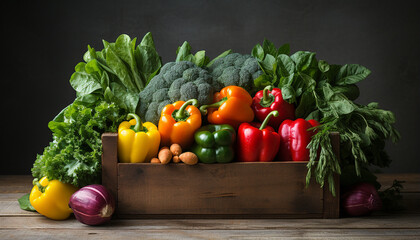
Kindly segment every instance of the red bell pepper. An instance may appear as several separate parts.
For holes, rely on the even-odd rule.
[[[239,161],[246,162],[267,162],[271,161],[275,158],[279,148],[280,142],[280,136],[271,126],[267,126],[269,119],[273,116],[278,116],[278,111],[273,111],[268,114],[263,123],[251,122],[253,123],[242,123],[239,127],[237,137],[237,157]]]
[[[316,134],[316,130],[307,130],[313,127],[320,125],[316,120],[309,120],[307,121],[301,118],[294,121],[290,120],[286,120],[281,124],[279,128],[280,140],[281,141],[279,150],[278,159],[284,161],[309,161],[309,149],[307,149],[307,146],[311,140],[312,136]]]
[[[262,90],[256,93],[253,99],[252,106],[257,119],[260,121],[263,121],[271,111],[275,110],[279,112],[279,116],[271,118],[268,124],[277,130],[280,125],[284,120],[289,119],[295,120],[295,109],[294,105],[287,102],[283,99],[281,90],[278,88],[274,88],[271,86],[267,86]]]

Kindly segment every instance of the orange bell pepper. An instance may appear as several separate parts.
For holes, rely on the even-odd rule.
[[[183,101],[178,101],[172,104],[166,105],[162,110],[161,116],[158,125],[158,129],[161,135],[161,146],[169,146],[174,143],[178,144],[184,149],[188,149],[193,144],[195,131],[200,127],[202,122],[200,110],[195,106],[199,103],[196,99],[192,99],[185,102]]]
[[[254,117],[254,113],[251,107],[252,102],[252,98],[248,92],[244,89],[240,87],[236,86],[229,86],[222,89],[221,91],[214,94],[214,103],[210,105],[204,105],[200,107],[200,111],[204,114],[208,113],[208,121],[213,124],[228,124],[232,126],[237,129],[240,124],[244,122],[249,122],[253,121]]]

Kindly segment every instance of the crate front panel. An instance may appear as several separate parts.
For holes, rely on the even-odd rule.
[[[131,164],[118,163],[118,215],[193,215],[197,214],[208,215],[290,215],[294,216],[303,215],[309,216],[322,215],[323,211],[323,189],[313,183],[306,189],[304,180],[307,172],[306,162],[271,162],[267,163],[240,163],[218,164],[198,164],[194,166],[179,164],[158,165],[149,163]]]

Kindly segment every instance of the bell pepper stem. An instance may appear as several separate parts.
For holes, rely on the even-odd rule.
[[[36,185],[38,188],[40,192],[44,193],[45,192],[45,188],[47,188],[43,186],[39,183],[39,179],[37,178],[35,178],[32,183],[33,183],[34,187]]]
[[[191,99],[187,101],[179,108],[180,109],[176,112],[175,117],[177,119],[185,119],[187,116],[185,109],[190,105],[197,106],[198,104],[198,100],[194,99]]]
[[[212,104],[206,105],[202,105],[200,108],[201,113],[204,115],[208,114],[207,113],[207,109],[210,108],[216,108],[220,107],[223,103],[227,101],[227,97],[224,98],[217,102]]]
[[[133,119],[133,117],[136,121],[136,122],[135,126],[130,129],[134,130],[136,132],[144,131],[143,123],[142,123],[141,119],[138,115],[133,113],[129,113],[127,116],[127,120]]]
[[[279,116],[279,115],[278,111],[274,110],[276,111],[271,111],[266,117],[262,123],[259,129],[259,130],[263,130],[267,125],[270,119],[270,118],[274,116],[275,117]]]
[[[270,85],[268,86],[266,86],[263,90],[263,97],[260,102],[261,106],[266,107],[270,106],[274,101],[274,99],[273,95],[268,93],[268,91],[270,91],[274,88]]]

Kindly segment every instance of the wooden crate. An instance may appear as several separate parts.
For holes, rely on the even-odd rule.
[[[118,163],[117,154],[117,133],[104,133],[102,137],[103,148],[102,165],[102,184],[109,189],[116,198],[117,207],[116,216],[122,218],[339,218],[339,177],[335,176],[337,196],[333,197],[327,187],[322,188],[313,181],[306,189],[305,185],[306,167],[307,162],[265,162],[246,163],[238,162],[223,164],[199,164],[191,166],[182,163],[163,165],[144,163]],[[339,134],[331,134],[332,142],[335,153],[339,157]]]

